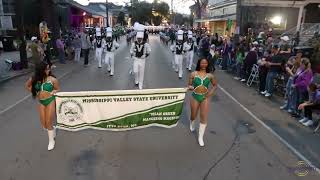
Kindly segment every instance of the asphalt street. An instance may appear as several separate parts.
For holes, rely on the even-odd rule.
[[[24,88],[24,83],[32,74],[13,79],[0,85],[0,180],[57,180],[204,180],[265,180],[300,179],[313,180],[320,179],[320,175],[314,170],[308,168],[308,174],[303,177],[297,176],[295,172],[300,172],[304,170],[296,167],[297,163],[305,158],[317,167],[320,167],[320,134],[313,134],[309,128],[302,127],[298,122],[279,110],[279,104],[258,95],[256,91],[232,79],[232,76],[224,72],[217,70],[215,74],[220,86],[216,95],[211,99],[208,125],[204,140],[206,146],[202,148],[198,146],[196,134],[189,132],[190,109],[189,104],[190,93],[187,94],[183,114],[177,127],[169,129],[159,128],[148,128],[137,130],[121,132],[113,132],[93,130],[85,130],[77,132],[58,131],[55,150],[47,152],[48,138],[46,132],[41,129],[35,101]],[[138,89],[134,85],[133,76],[129,74],[132,63],[129,53],[129,48],[123,39],[120,44],[121,48],[116,52],[115,69],[115,75],[110,77],[105,66],[99,70],[96,63],[91,55],[90,67],[85,67],[80,63],[69,62],[65,65],[57,64],[57,68],[52,71],[59,78],[61,90],[65,92],[76,91]],[[160,43],[158,36],[150,36],[150,43],[152,50],[151,56],[147,59],[145,77],[144,88],[165,88],[186,87],[189,73],[186,69],[181,80],[171,66],[171,60],[173,56],[168,47]]]

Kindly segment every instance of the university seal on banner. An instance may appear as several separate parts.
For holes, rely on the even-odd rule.
[[[61,102],[58,108],[58,115],[61,120],[65,122],[73,122],[82,121],[83,119],[83,109],[80,103],[74,100],[70,99],[69,100],[65,100]]]

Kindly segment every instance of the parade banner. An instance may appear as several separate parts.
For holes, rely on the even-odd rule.
[[[169,89],[157,89],[135,90],[107,91],[72,92],[61,92],[56,94],[56,104],[57,128],[72,131],[76,131],[90,128],[92,129],[118,131],[137,129],[153,126],[163,127],[168,128],[175,127],[177,124],[183,109],[183,105],[185,97],[186,89],[184,88],[171,88]]]

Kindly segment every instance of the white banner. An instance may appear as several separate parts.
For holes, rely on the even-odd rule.
[[[186,89],[184,88],[173,88],[171,89],[158,89],[136,90],[108,91],[73,92],[62,92],[58,93],[56,98],[57,116],[58,128],[73,131],[90,128],[96,129],[117,131],[122,130],[127,130],[153,126],[170,127],[174,127],[178,121],[182,112]]]

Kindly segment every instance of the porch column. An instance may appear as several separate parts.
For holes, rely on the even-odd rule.
[[[301,5],[303,6],[300,6],[299,10],[298,19],[296,30],[296,32],[301,30],[301,24],[303,16],[304,9],[305,5]]]

